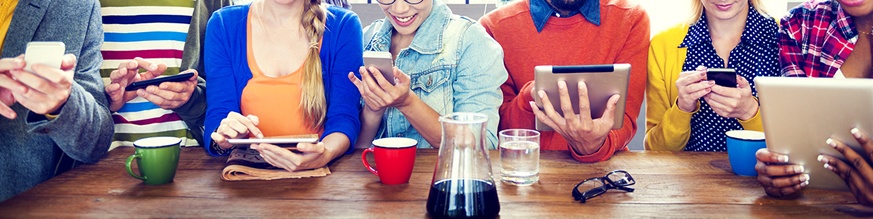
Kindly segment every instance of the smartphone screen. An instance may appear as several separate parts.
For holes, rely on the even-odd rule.
[[[737,87],[736,75],[736,71],[731,68],[711,68],[707,70],[707,80],[715,81],[716,85],[733,88]]]
[[[364,51],[364,66],[368,68],[372,66],[376,67],[380,71],[382,75],[387,81],[393,85],[395,85],[395,80],[393,74],[393,62],[392,55],[388,52]]]

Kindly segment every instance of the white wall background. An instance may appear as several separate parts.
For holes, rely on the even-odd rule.
[[[686,22],[690,14],[690,1],[700,1],[698,0],[635,0],[639,3],[647,10],[651,20],[651,29],[652,35],[660,32],[681,22]],[[763,0],[765,8],[769,15],[777,19],[777,20],[785,15],[787,11],[787,0]],[[801,1],[799,0],[791,0],[794,1]]]

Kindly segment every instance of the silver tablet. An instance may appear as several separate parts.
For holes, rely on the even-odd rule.
[[[560,109],[560,99],[557,84],[558,81],[566,81],[571,102],[575,113],[579,113],[579,102],[577,85],[579,81],[585,81],[588,89],[591,113],[591,118],[600,118],[605,110],[609,98],[615,94],[621,95],[614,114],[614,122],[613,129],[619,129],[623,126],[624,113],[629,76],[631,64],[609,64],[605,65],[550,66],[535,66],[535,75],[534,92],[541,90],[545,91],[552,105],[559,114],[563,115]],[[536,130],[551,130],[553,129],[536,119]],[[541,99],[534,93],[534,99],[537,106],[543,110],[543,104]]]
[[[802,165],[810,178],[808,187],[815,188],[849,190],[843,180],[833,172],[823,168],[823,164],[816,159],[819,154],[825,154],[840,158],[844,158],[841,154],[826,144],[826,140],[830,137],[845,143],[863,155],[867,156],[850,133],[851,128],[857,127],[865,133],[873,133],[873,80],[867,79],[798,78],[786,77],[756,77],[754,81],[757,88],[767,147],[771,151],[788,155],[790,163]]]

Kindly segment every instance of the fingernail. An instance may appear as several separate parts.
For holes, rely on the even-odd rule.
[[[713,81],[709,81],[709,85],[713,85],[716,83]]]
[[[834,140],[830,138],[829,137],[826,141],[826,143],[830,146],[834,148],[838,147],[837,146]]]
[[[803,174],[800,176],[800,180],[804,182],[808,181],[809,179],[809,175],[807,174]]]
[[[15,58],[17,59],[14,59],[14,63],[17,67],[18,66],[22,65],[23,61],[24,60],[19,59]]]
[[[149,69],[150,71],[154,71],[157,70],[157,65],[155,64],[151,64],[150,66],[149,64]]]
[[[828,161],[829,160],[825,157],[821,155],[818,155],[817,160],[823,163],[827,163]]]
[[[830,170],[831,168],[831,167],[828,163],[824,163],[823,166],[824,168]]]
[[[856,128],[852,128],[850,131],[852,135],[856,138],[861,138],[861,136],[860,131]]]
[[[807,180],[805,181],[804,181],[799,185],[802,187],[804,187],[808,185],[809,183],[809,181]]]
[[[564,81],[558,81],[558,87],[561,88],[565,88],[566,86],[566,82]]]
[[[259,134],[258,133],[257,138],[264,138],[264,135],[263,134]]]
[[[792,169],[794,169],[794,173],[800,173],[804,172],[804,170],[803,166],[798,166],[800,165],[796,166]]]
[[[577,87],[579,88],[582,88],[586,86],[584,81],[580,81],[577,83]]]
[[[788,162],[788,158],[789,160],[788,156],[784,155],[779,155],[777,159],[781,162]]]
[[[545,98],[545,91],[541,90],[537,92],[537,93],[541,99],[544,98]]]

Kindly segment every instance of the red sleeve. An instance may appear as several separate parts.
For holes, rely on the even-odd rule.
[[[628,15],[632,20],[636,20],[627,37],[621,50],[615,60],[615,63],[630,63],[632,67],[628,87],[625,109],[622,128],[610,131],[602,147],[593,154],[585,155],[578,154],[574,149],[568,148],[573,158],[578,161],[588,163],[608,160],[616,151],[622,150],[626,150],[629,143],[637,131],[636,119],[639,114],[645,90],[647,77],[647,58],[650,39],[650,25],[648,17],[645,12],[638,5],[637,10],[631,10]]]

